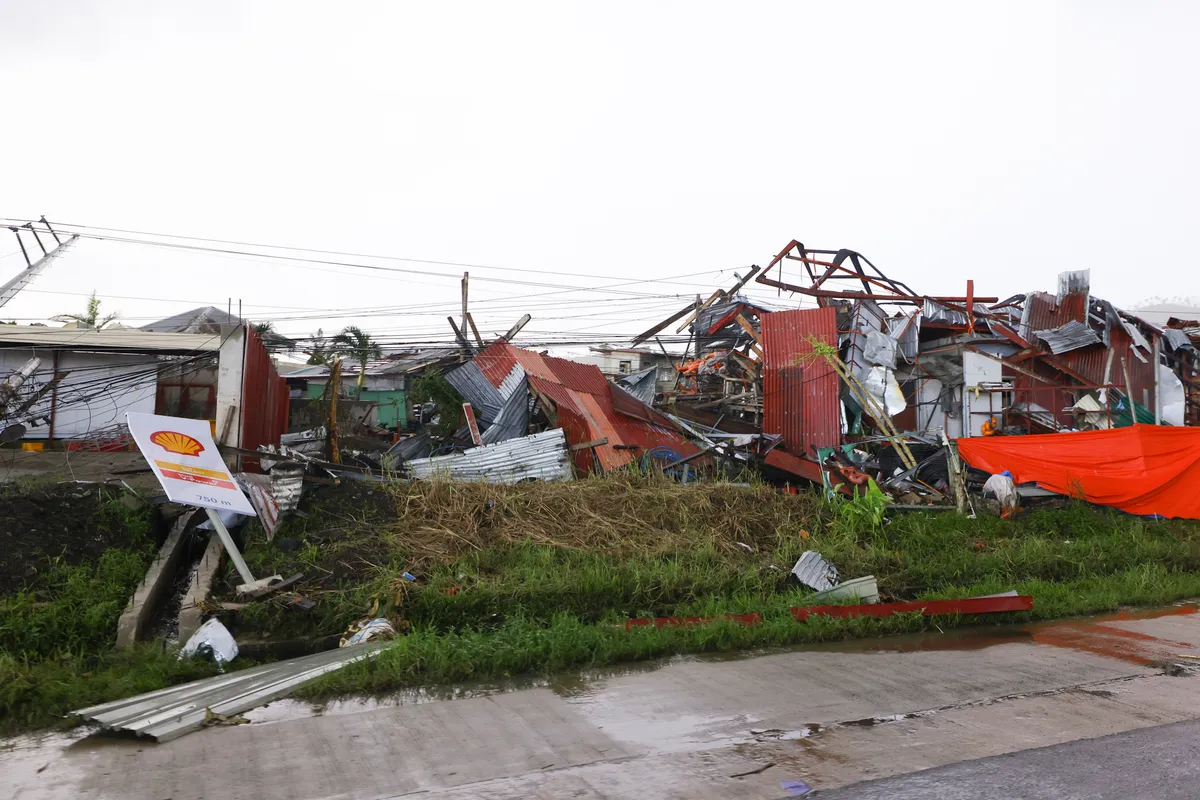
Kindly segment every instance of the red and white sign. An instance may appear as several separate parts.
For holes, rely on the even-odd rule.
[[[128,412],[127,419],[130,433],[172,502],[235,512],[255,516],[255,509],[240,489],[225,464],[212,438],[209,423],[205,421]]]

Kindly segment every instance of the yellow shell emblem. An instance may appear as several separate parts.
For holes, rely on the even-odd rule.
[[[188,435],[169,431],[157,431],[150,435],[150,441],[169,452],[189,456],[196,456],[205,449],[199,441]]]

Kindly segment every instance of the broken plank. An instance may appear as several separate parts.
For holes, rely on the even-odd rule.
[[[572,444],[567,449],[572,452],[577,452],[608,444],[609,442],[608,437],[603,437],[576,444]]]

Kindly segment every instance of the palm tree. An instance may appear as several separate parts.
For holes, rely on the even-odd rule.
[[[282,350],[290,353],[295,351],[297,345],[296,341],[282,335],[277,332],[272,321],[253,323],[252,328],[259,336],[265,346],[275,351]]]
[[[356,326],[347,326],[331,340],[331,351],[340,354],[357,361],[360,367],[356,392],[356,399],[360,399],[365,377],[366,365],[370,360],[382,358],[382,351],[380,345],[372,340],[371,336]]]
[[[110,313],[101,319],[99,314],[101,303],[94,290],[88,300],[86,312],[82,315],[70,313],[57,315],[51,318],[52,321],[68,323],[73,322],[100,330],[120,317],[117,312]]]
[[[330,366],[332,354],[323,336],[323,329],[318,329],[314,337],[312,337],[313,343],[310,349],[307,364],[312,365],[317,365]]]

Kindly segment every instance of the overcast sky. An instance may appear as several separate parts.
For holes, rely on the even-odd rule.
[[[1196,104],[1198,5],[1180,2],[572,3],[47,2],[0,1],[0,86],[5,86],[0,215],[145,231],[471,264],[474,316],[485,333],[503,330],[528,308],[531,340],[553,331],[606,336],[641,332],[697,293],[728,285],[736,268],[766,261],[793,237],[817,248],[852,248],[919,292],[960,294],[971,277],[978,293],[997,296],[1053,287],[1058,270],[1091,268],[1093,292],[1128,307],[1149,296],[1200,296],[1200,271],[1194,266],[1200,105]],[[83,240],[0,313],[24,321],[82,308],[93,289],[133,325],[232,297],[252,319],[276,319],[280,331],[303,334],[357,322],[387,338],[447,339],[462,267],[343,257],[335,260],[430,272],[425,275],[309,265]],[[23,266],[19,254],[0,258],[0,282]],[[0,257],[17,250],[10,233],[2,232]],[[612,287],[608,292],[564,293],[565,287]],[[396,310],[388,315],[362,316],[363,308]]]

